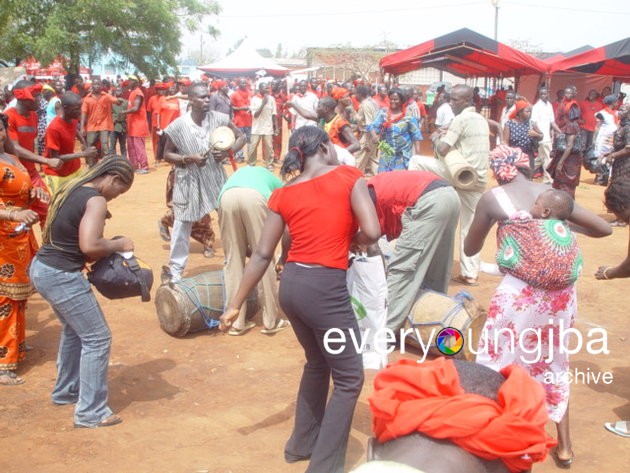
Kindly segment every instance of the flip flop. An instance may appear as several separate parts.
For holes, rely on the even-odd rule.
[[[478,282],[476,278],[475,278],[464,276],[460,274],[460,275],[456,276],[452,278],[452,281],[468,286],[478,286]]]
[[[238,328],[233,327],[228,331],[228,335],[235,336],[239,336],[243,335],[256,326],[256,324],[252,321],[248,321],[250,322],[246,322],[245,327],[241,329],[236,329]]]
[[[623,421],[619,421],[612,423],[604,423],[605,428],[609,431],[615,434],[626,438],[630,438],[630,421],[625,421],[621,420]]]
[[[159,234],[161,239],[166,242],[170,241],[170,234],[167,226],[163,225],[161,221],[162,220],[158,220],[158,224]]]
[[[265,328],[261,330],[261,333],[266,334],[273,334],[285,329],[291,326],[290,322],[284,319],[280,319],[273,328],[269,329]]]
[[[24,379],[16,375],[16,373],[10,370],[0,370],[0,385],[11,386],[23,384],[25,381]]]
[[[114,414],[102,420],[96,424],[92,425],[86,425],[74,423],[74,428],[97,428],[113,426],[121,423],[122,419],[118,416]]]

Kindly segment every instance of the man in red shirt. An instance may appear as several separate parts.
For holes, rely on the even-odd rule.
[[[156,133],[159,137],[157,148],[156,161],[162,161],[166,141],[166,136],[163,132],[173,121],[181,115],[180,103],[178,99],[175,95],[178,86],[173,82],[164,83],[164,94],[160,96],[158,103],[155,107],[156,121]]]
[[[55,117],[46,131],[46,147],[45,154],[49,159],[61,159],[64,165],[58,170],[45,165],[44,172],[48,186],[52,194],[56,193],[63,184],[82,173],[80,158],[85,158],[87,162],[94,161],[97,155],[97,149],[93,146],[88,146],[82,134],[77,131],[78,118],[81,117],[82,111],[81,97],[72,92],[66,92],[61,99],[63,113]],[[76,137],[82,144],[82,151],[77,153],[74,152]]]
[[[103,92],[101,79],[94,79],[91,86],[92,92],[85,97],[81,109],[81,134],[86,140],[87,146],[91,146],[95,144],[97,140],[100,142],[100,157],[108,153],[109,135],[113,130],[113,123],[111,105],[122,103],[122,100],[114,96]],[[97,162],[98,155],[94,157],[86,157],[86,162],[90,168]]]
[[[169,87],[166,83],[159,83],[154,85],[153,89],[155,93],[154,93],[148,98],[145,97],[147,101],[146,109],[147,111],[147,115],[150,125],[151,136],[154,158],[156,166],[159,164],[160,159],[158,155],[159,140],[160,138],[157,132],[158,130],[158,117],[160,110],[160,103],[166,94]],[[179,101],[175,99],[178,108],[179,110]]]
[[[130,88],[129,103],[130,107],[124,112],[127,116],[127,143],[129,159],[138,174],[148,174],[148,160],[145,145],[145,138],[149,136],[149,127],[146,112],[146,105],[143,93],[139,86],[139,79],[134,75],[130,75],[128,78]]]
[[[605,107],[600,99],[598,92],[594,89],[591,89],[588,94],[585,100],[578,105],[580,105],[582,121],[581,127],[585,132],[586,143],[585,144],[585,150],[592,144],[594,131],[597,124],[595,116],[596,113]]]
[[[6,152],[16,155],[28,172],[34,187],[44,188],[48,193],[47,187],[37,170],[35,163],[43,164],[47,163],[52,167],[60,168],[63,163],[59,160],[49,162],[43,157],[35,154],[35,139],[37,138],[38,122],[37,112],[42,86],[31,81],[21,80],[14,85],[13,93],[17,101],[15,108],[7,108],[4,112],[8,117],[8,135],[10,139],[5,144]],[[40,219],[40,225],[44,225],[49,205],[38,200],[31,207],[38,215]]]
[[[278,124],[277,133],[273,137],[273,143],[274,159],[280,161],[282,159],[283,123],[285,119],[290,125],[291,118],[285,106],[288,100],[288,97],[286,91],[286,84],[279,80],[274,80],[272,83],[272,95],[276,101],[277,111],[277,118]]]
[[[368,180],[368,190],[375,205],[382,233],[389,241],[397,239],[395,250],[389,262],[387,279],[389,304],[388,308],[387,327],[395,331],[400,328],[419,295],[421,288],[426,288],[446,294],[452,269],[455,234],[459,219],[460,203],[456,190],[447,182],[431,172],[402,170],[382,173]]]
[[[249,154],[249,149],[251,141],[251,137],[252,117],[250,111],[250,102],[252,94],[248,87],[248,83],[246,79],[242,78],[239,81],[238,89],[233,92],[231,99],[232,109],[234,113],[233,118],[233,123],[245,134],[247,143],[247,154]],[[243,148],[237,152],[237,156],[236,160],[239,162],[244,162]]]
[[[377,94],[375,94],[373,98],[376,102],[380,108],[384,108],[389,109],[390,106],[388,94],[388,87],[384,84],[380,84],[377,90]]]

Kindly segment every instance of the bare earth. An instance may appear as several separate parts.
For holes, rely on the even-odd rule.
[[[292,427],[295,396],[304,359],[303,353],[290,329],[269,337],[259,333],[259,327],[239,338],[205,331],[177,339],[160,330],[154,303],[142,303],[139,298],[111,302],[98,295],[114,336],[110,367],[110,406],[125,420],[121,425],[104,429],[73,429],[72,420],[73,406],[54,406],[51,399],[60,326],[48,304],[35,294],[30,301],[27,322],[28,343],[34,347],[18,372],[27,382],[17,387],[0,387],[0,436],[4,444],[0,458],[0,470],[13,473],[126,472],[296,473],[304,471],[305,464],[285,464],[282,449]],[[594,326],[607,329],[610,354],[593,356],[583,350],[572,358],[572,370],[613,373],[613,384],[576,384],[572,391],[571,422],[576,458],[572,472],[625,471],[630,463],[630,440],[612,435],[603,429],[603,422],[630,418],[630,367],[627,354],[630,336],[626,292],[629,287],[627,280],[598,281],[592,276],[599,265],[621,262],[628,249],[628,229],[615,229],[611,237],[601,240],[579,237],[585,260],[585,271],[579,282],[579,328],[584,335]],[[164,187],[169,168],[165,165],[145,176],[138,176],[131,191],[109,204],[113,217],[107,224],[106,236],[125,235],[134,239],[137,254],[153,267],[156,279],[168,256],[168,245],[159,239],[155,222],[164,211]],[[367,400],[372,391],[373,373],[368,373],[360,401],[357,407],[347,455],[348,469],[364,462],[371,421]],[[577,194],[579,203],[608,219],[602,201],[603,188],[592,184],[594,177],[585,172]],[[192,243],[187,275],[221,269],[223,253],[217,238],[215,258],[205,259],[200,244]],[[487,308],[487,304],[500,278],[482,273],[479,286],[468,290]],[[490,237],[483,251],[483,261],[493,261],[495,243]],[[550,457],[536,472],[557,471]],[[464,287],[453,284],[449,290],[452,295]],[[548,431],[556,434],[552,423]]]

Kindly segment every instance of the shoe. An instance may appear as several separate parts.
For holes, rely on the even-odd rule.
[[[613,227],[625,227],[627,224],[625,222],[617,220],[614,221],[609,224]]]
[[[619,421],[612,423],[604,423],[605,428],[609,431],[615,434],[626,438],[630,438],[630,421]]]
[[[262,335],[263,334],[273,334],[283,330],[286,328],[290,327],[291,325],[289,321],[284,319],[279,319],[275,326],[273,328],[269,329],[265,328],[261,330]]]
[[[0,385],[9,386],[24,384],[25,380],[17,375],[14,371],[8,370],[0,370]]]
[[[460,284],[462,284],[468,286],[478,286],[478,283],[477,278],[475,278],[464,276],[460,274],[460,275],[457,276],[452,278],[451,280]]]
[[[558,456],[557,449],[554,449],[551,453],[551,455],[555,463],[558,468],[566,469],[570,469],[574,459],[574,455],[572,451],[571,454],[570,458],[564,459],[563,459]]]
[[[137,174],[148,174],[149,172],[149,170],[147,169],[139,169],[134,172]]]
[[[158,228],[160,237],[163,241],[168,242],[170,241],[170,233],[168,227],[162,223],[160,218],[160,220],[158,220]]]
[[[74,423],[74,428],[96,428],[113,426],[121,423],[122,419],[118,416],[114,414],[102,420],[96,424],[92,425],[86,425]]]
[[[169,267],[165,265],[166,266],[162,266],[161,276],[160,276],[162,285],[165,285],[170,283],[173,277]]]
[[[235,336],[239,336],[243,335],[256,326],[256,324],[252,321],[248,321],[250,322],[246,322],[245,327],[242,329],[238,329],[234,327],[233,327],[228,331],[228,335]]]
[[[205,248],[203,251],[203,256],[206,258],[211,258],[215,256],[215,252],[214,252],[213,248]]]

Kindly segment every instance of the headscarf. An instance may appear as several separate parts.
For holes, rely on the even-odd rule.
[[[512,111],[509,116],[511,120],[515,119],[519,112],[525,108],[529,107],[531,106],[527,100],[524,99],[520,99],[515,102],[514,107]]]
[[[506,145],[499,145],[490,152],[489,161],[489,165],[493,172],[497,180],[501,185],[512,181],[518,173],[518,168],[529,168],[530,164],[528,155],[524,153],[518,148],[513,148]]]
[[[614,95],[612,94],[607,96],[603,99],[603,103],[606,105],[611,105],[615,104],[618,100],[618,99],[617,95]]]
[[[500,459],[512,473],[530,470],[533,463],[545,461],[548,449],[558,444],[544,429],[548,418],[543,387],[530,377],[524,369],[516,365],[510,365],[500,371],[507,378],[499,389],[497,401],[478,394],[465,393],[461,386],[456,367],[452,360],[439,358],[433,361],[418,363],[414,360],[400,360],[389,365],[377,375],[374,381],[374,394],[368,399],[373,416],[372,429],[378,441],[382,443],[417,432],[435,439],[447,440],[478,457],[487,460]]]
[[[41,93],[43,87],[41,83],[38,83],[31,86],[18,89],[13,88],[13,94],[16,99],[21,100],[28,100],[35,101],[34,94]]]
[[[212,86],[215,90],[219,90],[227,85],[227,82],[222,80],[216,80],[212,82]]]
[[[334,100],[338,101],[350,94],[350,92],[348,89],[341,87],[333,87],[331,94],[331,95]]]
[[[52,92],[56,94],[56,92],[54,88],[48,84],[44,84],[42,87],[42,91],[47,91]]]

